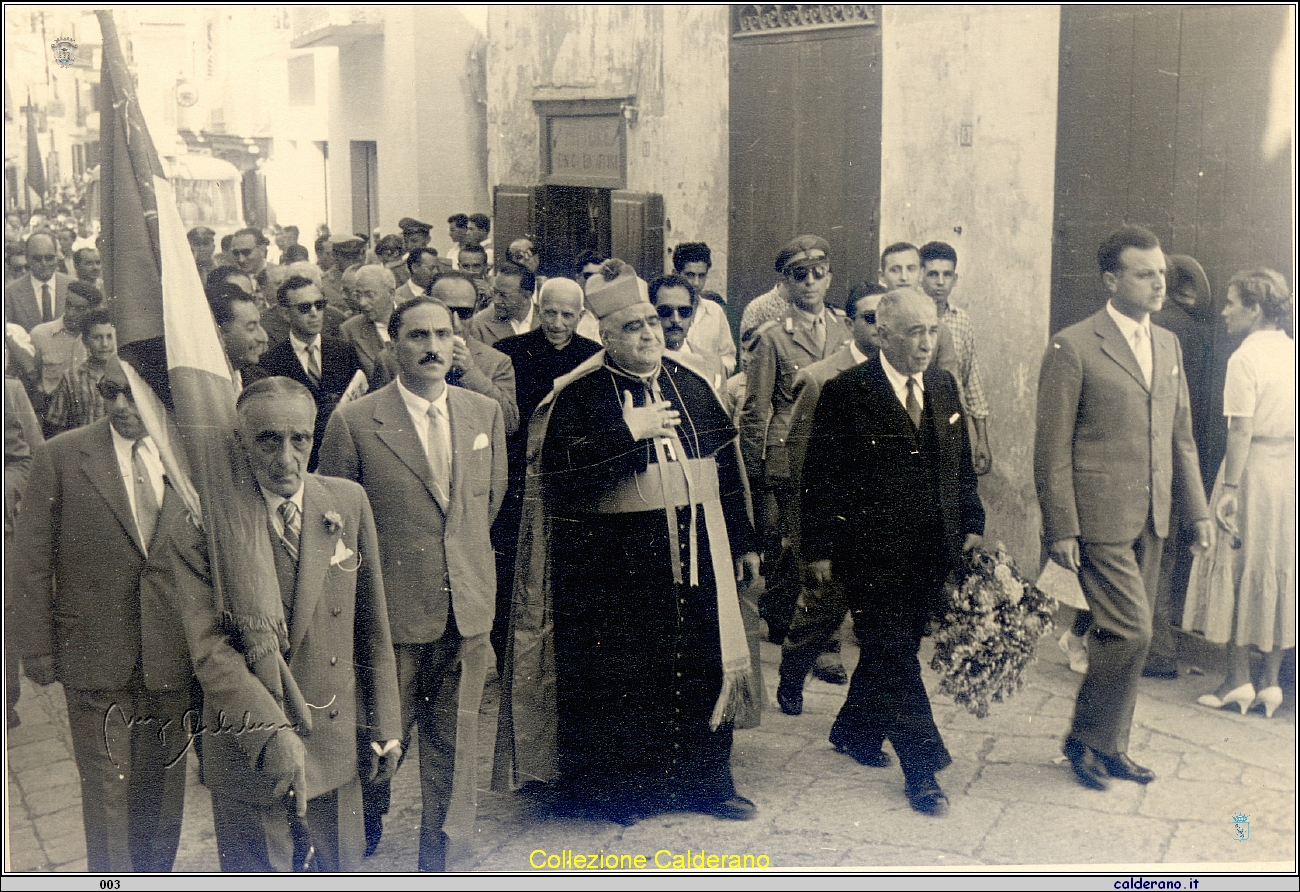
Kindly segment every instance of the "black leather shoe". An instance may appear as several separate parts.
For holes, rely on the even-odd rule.
[[[802,713],[803,700],[802,695],[802,684],[788,683],[783,677],[777,689],[776,696],[779,707],[784,714],[796,717]]]
[[[848,683],[848,676],[844,667],[841,663],[836,663],[824,665],[819,662],[813,667],[812,674],[815,678],[834,685],[844,685]]]
[[[830,740],[836,751],[850,756],[864,766],[876,768],[888,768],[892,763],[891,757],[880,748],[861,747],[852,745],[832,732]]]
[[[905,786],[905,791],[912,808],[918,812],[941,818],[949,813],[949,801],[939,786],[935,777],[931,774],[921,778],[914,783],[909,780]]]
[[[752,820],[757,815],[757,807],[753,802],[742,796],[735,795],[726,800],[706,804],[697,809],[701,813],[711,815],[720,819],[740,821]]]
[[[1142,676],[1167,680],[1179,678],[1179,671],[1176,663],[1172,660],[1158,658],[1147,660],[1142,672]]]
[[[1078,779],[1083,786],[1096,790],[1107,790],[1106,770],[1097,753],[1085,744],[1073,737],[1067,739],[1062,752],[1067,756]]]
[[[1156,775],[1152,770],[1136,764],[1124,753],[1109,755],[1098,753],[1096,755],[1108,774],[1113,778],[1133,781],[1140,784],[1147,784],[1156,779]]]

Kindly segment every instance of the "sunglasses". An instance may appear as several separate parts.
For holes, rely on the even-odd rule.
[[[96,386],[99,393],[106,402],[114,402],[119,394],[124,394],[128,399],[132,399],[132,393],[129,385],[120,383],[116,381],[104,378],[99,381]]]
[[[874,311],[861,314],[858,318],[867,323],[874,325],[876,322],[876,313]]]
[[[656,308],[659,317],[665,320],[671,319],[675,313],[681,320],[690,319],[694,312],[695,307],[689,306],[680,306],[658,305]]]
[[[301,315],[308,315],[313,309],[318,312],[324,312],[328,304],[328,299],[320,299],[315,301],[305,302],[293,305]]]
[[[475,306],[453,306],[447,308],[453,313],[462,320],[469,320],[474,314],[475,310]]]
[[[30,262],[53,262],[57,259],[57,255],[53,254],[35,254],[27,256]]]
[[[811,276],[814,280],[819,281],[825,278],[830,272],[829,268],[823,265],[809,267],[799,267],[786,271],[785,275],[789,278],[796,282],[801,283],[805,281]]]

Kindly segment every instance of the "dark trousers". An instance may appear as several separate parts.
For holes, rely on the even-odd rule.
[[[800,590],[798,566],[793,544],[795,532],[793,528],[798,496],[798,487],[786,479],[765,479],[751,478],[756,518],[762,549],[765,588],[758,600],[759,613],[769,624],[769,639],[777,643],[783,640],[793,619]]]
[[[1118,544],[1081,542],[1081,584],[1092,615],[1089,646],[1089,670],[1079,690],[1071,735],[1093,749],[1106,754],[1126,753],[1138,686],[1152,636],[1153,604],[1149,594],[1157,591],[1163,540],[1157,537],[1149,519],[1143,533],[1134,542]]]
[[[939,771],[952,763],[934,720],[927,693],[923,685],[918,653],[927,620],[925,610],[882,610],[856,607],[852,612],[855,633],[862,654],[853,673],[847,698],[835,721],[831,735],[852,749],[866,751],[877,750],[886,738],[892,743],[906,777],[910,779]]]
[[[843,587],[835,581],[822,585],[811,584],[804,587],[782,649],[780,676],[800,685],[823,653],[840,653],[839,640],[835,637],[849,609]]]
[[[83,820],[86,841],[87,869],[92,872],[170,872],[178,847],[184,803],[188,736],[184,731],[184,716],[190,705],[190,692],[150,692],[138,681],[128,689],[92,691],[65,688],[69,723],[81,784]]]
[[[285,803],[278,801],[249,802],[223,794],[219,789],[213,791],[212,801],[215,833],[222,872],[290,872],[294,869],[295,841],[291,830]],[[365,845],[360,780],[355,777],[341,787],[310,800],[303,824],[314,852],[310,869],[322,872],[354,872],[360,869]]]
[[[422,814],[418,866],[421,871],[445,871],[447,838],[471,831],[476,811],[476,773],[478,720],[487,670],[494,658],[487,633],[463,639],[452,620],[438,642],[395,645],[395,651],[400,695],[404,754],[409,748],[412,727],[418,731],[422,803]],[[387,797],[388,787],[370,786],[366,794]]]

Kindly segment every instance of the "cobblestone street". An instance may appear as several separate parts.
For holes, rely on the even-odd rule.
[[[1116,781],[1107,793],[1092,792],[1077,784],[1059,751],[1079,681],[1050,637],[1043,638],[1025,690],[981,721],[937,694],[933,709],[955,763],[938,777],[952,800],[951,815],[939,820],[912,812],[905,797],[899,769],[868,769],[833,751],[826,737],[847,689],[809,680],[802,717],[786,717],[771,705],[760,728],[737,732],[732,760],[738,791],[757,802],[760,815],[750,823],[731,823],[685,812],[657,816],[631,827],[544,816],[523,798],[482,791],[474,840],[455,842],[450,863],[459,871],[528,871],[531,852],[643,854],[653,869],[656,852],[766,855],[771,869],[949,867],[1014,865],[1103,870],[1158,865],[1185,871],[1217,864],[1232,869],[1295,870],[1295,706],[1290,698],[1271,720],[1198,706],[1194,697],[1214,687],[1216,676],[1187,674],[1175,681],[1142,680],[1130,752],[1136,762],[1154,769],[1159,779],[1147,787]],[[85,864],[79,789],[61,690],[56,685],[41,690],[24,681],[20,726],[8,735],[9,828],[8,869],[16,871],[83,871]],[[418,770],[410,758],[394,784],[393,805],[379,850],[365,864],[374,871],[409,871],[415,868],[420,810]],[[206,872],[218,870],[209,799],[192,760],[177,871]],[[496,711],[495,682],[485,705],[480,782],[486,787]],[[769,698],[775,688],[780,649],[764,641],[762,653]],[[1249,815],[1249,841],[1235,841],[1233,814]],[[844,655],[850,667],[858,655],[850,648]]]

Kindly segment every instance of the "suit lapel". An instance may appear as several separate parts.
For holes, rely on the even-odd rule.
[[[109,506],[112,512],[141,554],[145,554],[145,545],[141,542],[139,529],[133,514],[117,460],[111,433],[107,422],[100,422],[102,426],[102,436],[97,436],[98,443],[90,443],[83,450],[82,468],[96,490]]]
[[[1173,347],[1173,341],[1171,337],[1161,337],[1165,333],[1159,330],[1153,325],[1151,330],[1153,350],[1152,369],[1152,384],[1151,389],[1153,400],[1161,398],[1168,383],[1177,383],[1177,375],[1176,353]]]
[[[960,442],[958,424],[964,422],[959,413],[958,405],[949,401],[947,397],[949,392],[946,388],[936,383],[938,377],[936,371],[927,371],[923,377],[925,384],[925,400],[933,421],[937,442],[941,453],[945,453],[955,448],[955,444]],[[958,415],[957,419],[953,420],[954,415]]]
[[[1131,375],[1144,390],[1148,389],[1143,375],[1127,339],[1104,307],[1097,315],[1096,333],[1101,337],[1101,349]]]
[[[894,433],[914,440],[916,436],[916,429],[912,424],[911,419],[903,405],[899,401],[878,357],[873,361],[868,361],[865,381],[868,391],[879,406],[881,416],[895,429]]]
[[[424,485],[436,504],[437,498],[427,455],[413,426],[411,418],[395,382],[387,386],[388,396],[377,401],[373,417],[379,425],[375,434],[411,471]],[[455,462],[453,456],[453,479],[455,471]]]
[[[326,531],[324,518],[327,513],[336,509],[326,486],[309,474],[305,479],[305,484],[298,563],[290,632],[291,654],[297,651],[312,620],[316,605],[322,593],[324,580],[336,535]]]
[[[448,497],[449,501],[449,533],[451,519],[455,514],[450,509],[466,492],[467,482],[464,477],[467,460],[471,455],[477,428],[474,422],[473,414],[461,399],[455,388],[450,388],[448,392],[448,411],[452,442],[451,481]]]

